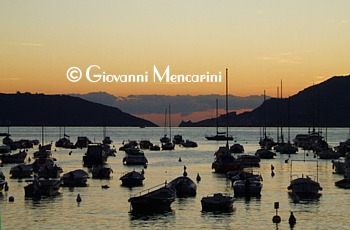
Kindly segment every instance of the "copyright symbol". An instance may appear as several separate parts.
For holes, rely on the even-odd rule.
[[[77,67],[71,67],[67,70],[66,75],[67,79],[72,82],[77,82],[81,79],[82,75],[82,74],[81,70]]]

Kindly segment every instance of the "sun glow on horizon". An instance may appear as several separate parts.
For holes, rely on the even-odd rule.
[[[349,74],[348,62],[350,50],[348,43],[350,36],[350,17],[347,10],[350,6],[350,2],[343,0],[335,2],[311,0],[306,2],[273,2],[266,0],[255,2],[227,1],[214,2],[192,1],[157,1],[151,2],[138,0],[109,2],[105,4],[93,1],[81,1],[40,2],[29,0],[20,4],[16,1],[5,1],[0,10],[0,23],[3,33],[0,39],[0,75],[1,93],[25,92],[55,94],[86,93],[100,91],[104,91],[117,96],[125,96],[135,94],[193,95],[214,94],[225,95],[225,82],[217,83],[127,83],[123,84],[82,82],[72,83],[66,79],[66,70],[73,66],[85,69],[91,65],[99,65],[105,71],[111,73],[140,74],[151,70],[154,65],[162,69],[169,65],[175,74],[197,74],[222,72],[224,78],[225,69],[229,68],[229,93],[238,96],[261,95],[265,89],[269,96],[274,96],[282,78],[284,96],[294,95],[305,88],[334,76]]]

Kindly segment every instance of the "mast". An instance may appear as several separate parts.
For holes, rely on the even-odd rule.
[[[229,148],[228,137],[228,68],[226,68],[226,144],[227,152]]]
[[[263,137],[264,139],[267,135],[266,134],[266,105],[264,104],[266,100],[266,92],[264,89],[264,101],[263,105],[264,103],[263,118],[263,124],[264,122],[263,129]]]
[[[169,136],[171,142],[171,117],[170,104],[169,105],[169,132],[170,138]]]
[[[218,119],[218,99],[216,99],[216,134],[218,135],[219,132],[218,129],[219,124]]]
[[[277,87],[277,112],[279,115],[280,111],[279,98],[279,87]],[[277,125],[276,124],[277,130],[277,142],[278,144],[280,139],[278,138],[280,137],[279,134],[279,121]]]
[[[164,137],[166,135],[167,121],[167,114],[168,116],[167,112],[167,108],[165,108],[165,117],[164,130]]]
[[[281,81],[281,87],[280,100],[281,98],[280,103],[281,104],[280,111],[280,121],[281,137],[281,143],[284,143],[283,130],[283,107],[282,98],[283,100],[282,91],[282,78]]]

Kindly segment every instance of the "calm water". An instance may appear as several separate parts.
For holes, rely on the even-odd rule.
[[[252,198],[248,201],[244,199],[236,199],[234,203],[235,211],[227,214],[213,213],[202,213],[200,201],[204,195],[215,192],[233,192],[224,175],[212,173],[211,166],[214,151],[225,143],[206,141],[204,136],[215,132],[215,128],[172,128],[172,134],[182,134],[184,139],[189,139],[197,142],[200,147],[193,149],[187,149],[178,147],[173,151],[144,152],[149,162],[143,186],[130,189],[120,186],[121,182],[119,178],[123,173],[135,169],[140,171],[143,167],[125,166],[121,163],[125,152],[118,152],[116,157],[110,157],[107,162],[113,169],[113,177],[109,180],[88,179],[89,186],[82,188],[62,188],[60,196],[45,198],[38,202],[34,202],[30,199],[25,199],[23,188],[27,182],[10,179],[9,171],[12,165],[5,165],[2,169],[6,177],[10,188],[8,192],[1,192],[0,199],[1,229],[85,229],[89,228],[100,229],[108,228],[113,229],[220,229],[289,229],[288,219],[290,211],[293,211],[298,221],[294,229],[349,229],[350,203],[350,190],[340,189],[334,186],[334,182],[341,179],[342,175],[333,174],[332,164],[330,160],[319,160],[319,182],[323,188],[322,195],[317,201],[294,203],[288,195],[287,187],[290,180],[290,164],[285,163],[286,155],[278,155],[274,160],[262,160],[259,168],[254,168],[254,171],[261,174],[264,180],[261,199]],[[172,213],[143,216],[135,216],[129,213],[130,206],[127,200],[131,195],[182,175],[184,164],[187,168],[188,176],[194,180],[198,172],[203,177],[197,188],[197,194],[196,198],[177,199],[172,205]],[[123,140],[133,140],[148,139],[157,145],[164,132],[164,128],[116,128],[108,127],[107,132],[118,150]],[[72,156],[68,154],[70,150],[58,149],[52,154],[65,172],[75,169],[82,168],[82,159],[85,149],[73,150]],[[234,135],[239,143],[243,144],[247,153],[254,153],[258,147],[259,133],[259,128],[231,128],[229,132]],[[88,136],[91,140],[102,141],[102,128],[79,128],[67,127],[66,132],[75,143],[77,136]],[[26,139],[41,139],[41,127],[11,127],[10,132],[13,140]],[[349,129],[334,129],[328,128],[327,137],[329,143],[334,146],[349,137]],[[316,164],[309,162],[297,162],[293,164],[293,174],[302,173],[316,175]],[[45,142],[56,141],[59,137],[59,127],[45,127]],[[277,200],[280,204],[279,214],[283,221],[277,225],[272,223],[272,218],[275,214],[274,204]],[[292,155],[291,159],[314,159],[313,154],[306,156],[301,149],[297,155]],[[290,138],[294,138],[297,133],[307,133],[307,128],[292,128]],[[78,206],[75,200],[79,192],[83,200]],[[276,128],[269,128],[267,132],[276,137]],[[275,176],[271,177],[271,163],[275,168]],[[8,200],[8,196],[14,196],[15,200],[12,204]],[[100,185],[108,185],[110,189],[102,189]],[[0,132],[7,132],[7,128],[1,127]],[[36,150],[30,149],[29,156]],[[182,163],[177,160],[182,157]]]

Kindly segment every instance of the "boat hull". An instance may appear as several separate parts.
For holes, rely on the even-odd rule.
[[[219,211],[224,212],[229,212],[233,211],[233,206],[234,198],[231,196],[227,196],[220,194],[222,193],[218,193],[210,196],[204,197],[201,200],[202,211],[209,212]]]
[[[129,198],[128,202],[131,202],[132,212],[151,213],[157,212],[162,212],[171,211],[171,205],[175,200],[176,192],[173,188],[163,187],[161,188],[141,196],[133,197]]]

